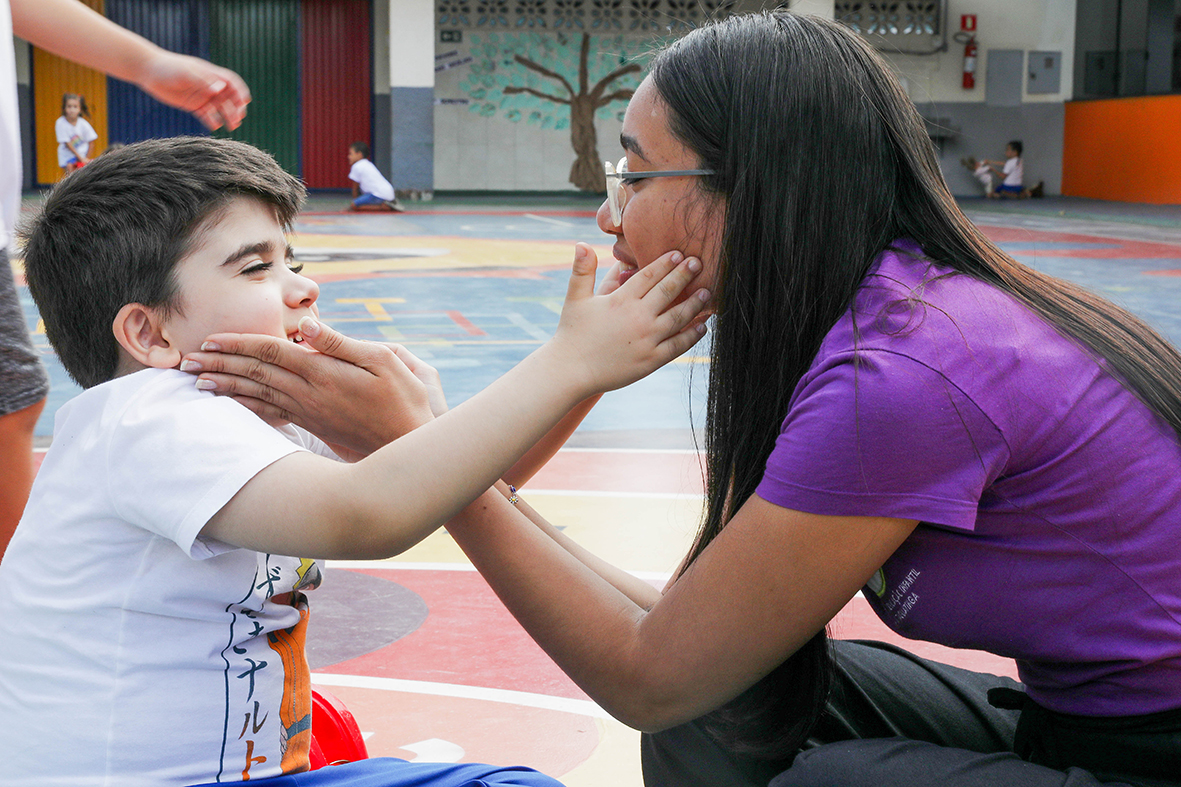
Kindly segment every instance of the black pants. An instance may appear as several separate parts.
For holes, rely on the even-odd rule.
[[[769,762],[726,751],[696,721],[642,738],[642,763],[646,787],[946,787],[1090,787],[1105,784],[1181,787],[1181,712],[1114,720],[1087,719],[1050,714],[1026,702],[1021,710],[994,707],[988,700],[989,690],[1002,689],[1000,700],[1024,697],[1017,682],[929,661],[892,646],[877,642],[835,641],[837,671],[830,705],[805,749],[789,761]]]

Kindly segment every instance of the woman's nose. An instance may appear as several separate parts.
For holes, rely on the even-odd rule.
[[[598,227],[605,233],[610,234],[619,234],[620,229],[615,223],[612,218],[610,206],[606,199],[600,206],[596,214],[596,219]]]

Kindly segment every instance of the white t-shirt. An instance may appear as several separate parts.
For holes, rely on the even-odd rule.
[[[22,151],[19,132],[19,112],[16,85],[16,73],[11,14],[8,0],[0,0],[0,251],[9,245],[21,204],[22,162]]]
[[[90,143],[97,139],[97,134],[89,122],[83,117],[79,116],[76,122],[72,125],[63,114],[55,121],[55,134],[59,143],[58,152],[59,166],[64,167],[75,158],[66,143],[70,142],[81,156],[87,156]]]
[[[1023,162],[1021,156],[1006,159],[1003,168],[1004,178],[1003,185],[1008,186],[1015,186],[1019,187],[1023,185]]]
[[[4,739],[0,781],[6,787],[102,785],[136,787],[191,784],[275,776],[307,764],[310,682],[304,651],[307,614],[303,592],[319,585],[321,572],[315,561],[260,553],[197,537],[206,522],[260,470],[301,448],[334,457],[318,439],[292,426],[274,429],[233,400],[196,390],[192,375],[153,368],[88,389],[62,407],[56,417],[54,441],[37,476],[26,512],[0,567],[0,711]]]
[[[394,200],[395,192],[392,186],[369,159],[363,158],[354,163],[350,168],[349,179],[359,184],[361,193],[372,194],[382,200]]]

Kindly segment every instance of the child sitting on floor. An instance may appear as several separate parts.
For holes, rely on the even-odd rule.
[[[355,142],[350,145],[347,156],[350,166],[349,179],[353,181],[351,210],[390,210],[403,213],[404,209],[397,200],[393,186],[382,174],[370,159],[369,146],[363,142]]]
[[[486,490],[576,404],[595,392],[630,383],[686,350],[701,333],[688,325],[701,301],[669,306],[692,277],[691,265],[668,260],[651,277],[636,276],[609,296],[592,296],[594,270],[576,269],[556,336],[482,393],[433,421],[425,388],[409,365],[389,369],[391,394],[412,402],[388,435],[425,425],[350,464],[321,441],[293,425],[270,426],[232,398],[214,396],[176,367],[214,331],[260,333],[297,341],[317,315],[318,285],[300,274],[286,235],[305,197],[302,185],[257,148],[225,139],[178,138],[141,142],[96,159],[55,188],[38,217],[24,231],[26,277],[62,365],[87,389],[57,412],[54,439],[0,571],[0,718],[5,719],[5,784],[185,785],[278,779],[285,787],[314,783],[450,787],[467,784],[556,785],[535,771],[376,759],[309,773],[310,677],[304,653],[309,594],[322,580],[316,558],[383,558],[410,548]]]

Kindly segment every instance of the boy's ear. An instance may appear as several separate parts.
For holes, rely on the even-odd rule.
[[[145,367],[154,368],[177,368],[181,359],[181,353],[170,341],[165,330],[159,310],[136,303],[130,303],[123,306],[117,314],[112,327],[115,338],[121,347],[137,362]]]

